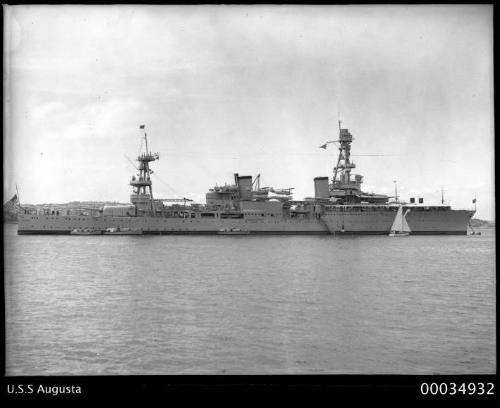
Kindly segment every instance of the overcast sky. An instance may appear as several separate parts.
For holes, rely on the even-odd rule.
[[[314,195],[313,177],[331,175],[337,153],[332,144],[326,151],[317,147],[338,135],[338,116],[355,137],[351,154],[387,156],[355,156],[356,172],[364,176],[364,191],[393,194],[395,179],[402,198],[422,196],[429,204],[439,204],[443,185],[446,199],[454,208],[472,208],[472,198],[477,194],[478,218],[494,219],[492,6],[467,6],[5,6],[4,59],[4,201],[14,194],[16,182],[23,203],[65,202],[76,200],[115,200],[128,203],[131,189],[128,183],[135,170],[124,155],[134,159],[141,147],[140,125],[145,123],[151,149],[160,153],[160,160],[154,163],[153,190],[157,197],[188,197],[204,203],[204,193],[215,184],[232,183],[234,171],[244,175],[262,175],[263,184],[280,188],[295,187],[295,200]]]

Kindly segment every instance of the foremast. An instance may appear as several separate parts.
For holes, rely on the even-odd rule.
[[[351,145],[354,138],[347,128],[342,128],[340,119],[339,122],[339,135],[338,140],[329,141],[319,147],[326,149],[328,144],[333,143],[337,145],[339,152],[336,164],[333,168],[333,176],[328,187],[330,200],[342,204],[366,202],[364,203],[383,204],[388,201],[388,196],[380,194],[365,193],[360,189],[363,182],[363,176],[358,174],[351,174],[351,171],[356,168],[355,163],[351,161]]]
[[[333,173],[332,182],[330,186],[330,196],[340,198],[345,202],[359,201],[355,198],[361,196],[361,187],[363,176],[355,174],[352,179],[351,171],[356,167],[355,163],[351,161],[351,144],[353,140],[353,137],[349,130],[341,127],[341,122],[339,119],[339,138],[333,143],[337,143],[339,152],[336,165],[333,169]]]
[[[159,159],[159,154],[149,152],[148,147],[147,134],[145,130],[145,125],[141,125],[140,129],[144,130],[145,152],[140,154],[137,158],[139,164],[137,176],[133,176],[129,184],[133,187],[133,193],[131,196],[131,202],[136,207],[136,211],[140,215],[147,215],[148,213],[152,216],[154,216],[156,211],[155,210],[152,186],[151,175],[153,172],[150,168],[149,163]]]

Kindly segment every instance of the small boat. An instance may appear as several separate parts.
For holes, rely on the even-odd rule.
[[[73,229],[70,233],[70,235],[102,235],[102,231],[89,228],[75,228],[77,229]]]
[[[403,209],[401,205],[400,205],[394,221],[390,232],[389,237],[404,237],[409,235],[411,231],[407,223],[406,218],[406,214],[410,211],[409,208],[403,216]]]
[[[475,231],[470,222],[469,223],[469,227],[471,230],[470,234],[468,235],[481,235],[481,232],[479,231]]]
[[[117,227],[115,228],[108,228],[102,233],[105,235],[142,235],[144,230],[140,229],[124,228]]]
[[[250,231],[246,230],[242,230],[238,228],[227,228],[225,229],[220,229],[217,233],[217,234],[222,235],[246,235],[250,233]]]

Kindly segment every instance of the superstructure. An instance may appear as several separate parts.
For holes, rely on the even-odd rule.
[[[147,135],[144,129],[145,151],[137,156],[137,173],[130,181],[132,192],[129,205],[108,206],[75,210],[51,208],[43,210],[23,209],[19,215],[18,234],[67,234],[76,229],[89,229],[93,231],[104,231],[112,228],[138,230],[146,234],[216,234],[222,231],[236,231],[254,234],[388,234],[401,206],[412,234],[465,234],[474,210],[457,210],[445,205],[426,206],[420,198],[418,205],[412,197],[409,203],[399,200],[397,196],[391,201],[389,196],[381,194],[369,194],[362,191],[363,176],[352,173],[356,166],[351,159],[351,146],[353,138],[348,129],[343,128],[339,121],[339,135],[337,140],[327,142],[321,147],[326,148],[328,143],[336,143],[339,151],[331,180],[328,176],[314,178],[314,196],[300,201],[293,200],[292,188],[283,189],[261,186],[261,177],[243,176],[235,173],[233,183],[212,187],[206,194],[206,204],[186,204],[187,199],[164,199],[154,198],[150,164],[159,159],[159,154],[149,152]]]

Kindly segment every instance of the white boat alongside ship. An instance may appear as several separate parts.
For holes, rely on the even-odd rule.
[[[73,229],[70,233],[70,235],[102,235],[102,231],[100,230],[96,230],[89,228],[75,228],[77,229]]]
[[[247,235],[251,232],[247,230],[242,230],[238,228],[227,228],[225,229],[220,229],[217,234],[220,235]]]
[[[115,228],[108,228],[102,233],[105,235],[142,235],[143,233],[142,229],[123,228],[117,227]]]

